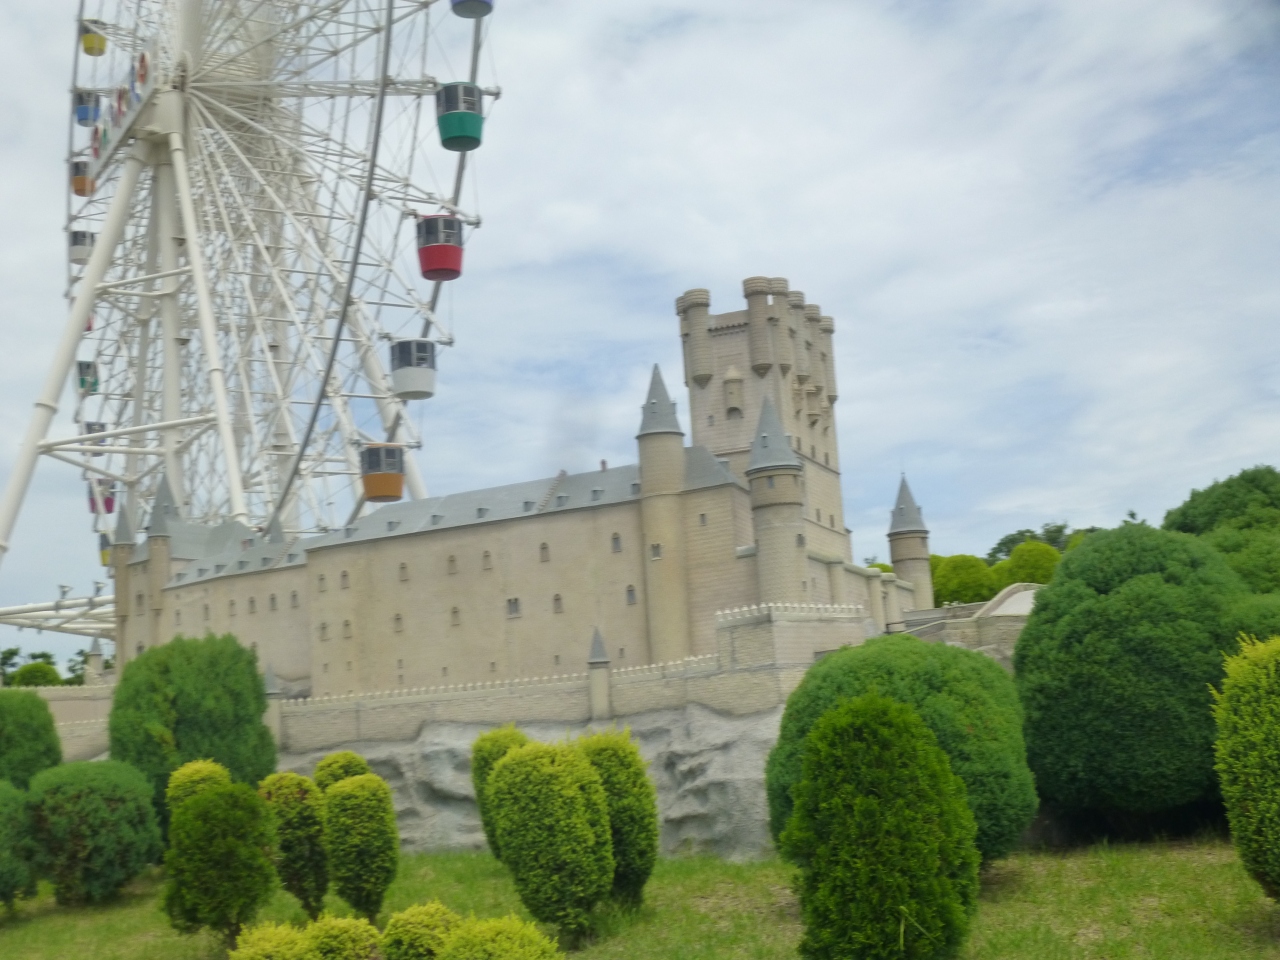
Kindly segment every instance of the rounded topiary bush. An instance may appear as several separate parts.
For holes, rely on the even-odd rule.
[[[170,773],[190,760],[211,759],[227,767],[234,782],[256,783],[274,771],[277,755],[271,733],[262,721],[266,706],[264,684],[257,671],[256,655],[227,635],[196,640],[180,638],[148,650],[127,664],[114,695],[109,724],[111,757],[137,767],[151,780],[156,809],[166,827],[168,814],[164,799]]]
[[[40,771],[58,765],[62,759],[60,740],[48,705],[36,692],[0,689],[0,780],[7,780],[19,789],[26,789],[32,777]]]
[[[264,801],[246,784],[211,786],[176,806],[170,826],[170,846],[164,861],[168,876],[163,905],[174,927],[187,933],[206,926],[222,934],[229,945],[234,946],[242,928],[250,923],[272,894],[276,878],[271,858],[275,839],[271,815]]]
[[[210,760],[196,760],[187,763],[177,769],[170,775],[166,789],[166,806],[171,817],[178,806],[187,800],[212,787],[229,785],[232,781],[229,771],[222,765]]]
[[[609,731],[589,735],[579,740],[577,746],[599,775],[606,796],[615,866],[612,889],[614,898],[625,904],[638,905],[643,901],[643,890],[656,862],[659,844],[659,831],[656,792],[647,774],[645,762],[627,732]]]
[[[814,960],[846,960],[853,957],[927,959],[953,957],[964,937],[977,900],[979,856],[974,841],[976,826],[966,801],[964,783],[953,773],[933,734],[911,707],[870,693],[844,703],[821,716],[805,740],[802,778],[796,789],[796,807],[781,840],[789,856],[800,865],[799,890],[804,927],[800,956]]]
[[[310,960],[314,957],[305,931],[292,926],[267,923],[247,928],[241,935],[235,949],[228,954],[227,960]]]
[[[316,785],[322,793],[326,791],[334,784],[342,780],[371,773],[369,766],[362,756],[351,751],[340,751],[328,755],[319,761],[315,769],[313,778]]]
[[[438,902],[432,902],[413,906],[391,916],[382,935],[381,944],[383,960],[433,960],[462,923],[461,917]]]
[[[17,899],[34,896],[36,889],[36,878],[30,863],[31,856],[25,794],[5,780],[0,780],[0,903],[12,911]]]
[[[1243,864],[1271,899],[1280,899],[1280,636],[1262,643],[1253,638],[1244,639],[1238,654],[1228,659],[1221,693],[1215,697],[1214,713],[1217,722],[1216,765],[1233,840]]]
[[[1034,540],[1027,540],[1017,545],[1011,552],[1009,558],[996,564],[992,569],[997,588],[1001,589],[1014,583],[1030,583],[1047,584],[1051,579],[1054,571],[1062,556],[1059,551],[1049,544]]]
[[[305,931],[309,950],[306,960],[379,960],[379,932],[370,922],[362,918],[342,918],[325,915],[309,925]]]
[[[964,781],[978,827],[978,846],[985,860],[1007,855],[1035,815],[1038,802],[1022,735],[1022,714],[1013,680],[996,662],[977,652],[920,640],[906,633],[870,639],[863,646],[840,649],[814,664],[788,699],[777,740],[766,764],[766,781],[771,829],[777,841],[793,809],[792,790],[801,778],[803,741],[820,717],[843,700],[874,691],[914,707],[948,755],[952,770]]]
[[[1196,802],[1216,789],[1213,762],[1214,725],[1208,688],[1222,680],[1224,652],[1234,648],[1234,606],[1246,591],[1243,583],[1218,553],[1195,537],[1153,529],[1143,524],[1130,524],[1092,534],[1063,559],[1051,584],[1041,589],[1014,652],[1015,676],[1023,705],[1028,756],[1041,796],[1066,811],[1148,815]]]
[[[10,685],[14,687],[34,687],[57,686],[62,684],[62,679],[56,668],[51,664],[41,661],[36,661],[24,665],[16,670],[9,678]]]
[[[997,591],[997,583],[991,568],[980,558],[968,555],[954,555],[943,559],[933,577],[935,602],[940,605],[951,603],[969,603],[990,600]]]
[[[148,864],[157,860],[161,851],[160,836],[152,800],[151,786],[140,772],[123,762],[72,762],[42,771],[31,780],[28,805],[32,846],[37,873],[52,880],[58,904],[70,905],[101,902],[113,896]]]
[[[339,780],[325,792],[325,829],[329,870],[336,892],[357,912],[373,921],[380,910],[387,889],[398,871],[399,842],[393,802],[389,786],[379,777],[370,773]]]
[[[561,956],[554,944],[533,925],[513,916],[487,920],[469,920],[463,923],[439,955],[439,960],[553,960]]]
[[[283,887],[298,899],[304,910],[312,920],[318,918],[328,886],[328,871],[324,827],[324,800],[319,788],[307,777],[291,772],[282,772],[266,777],[259,786],[259,792],[272,812],[276,828],[277,844],[276,868]]]
[[[528,737],[511,724],[486,732],[478,737],[472,746],[471,766],[474,791],[482,825],[489,848],[495,858],[501,860],[500,852],[486,793],[488,777],[494,765],[512,749],[529,743]]]
[[[568,940],[573,942],[590,928],[590,912],[610,892],[615,872],[606,796],[599,776],[582,754],[569,745],[531,743],[508,752],[493,768],[487,784],[489,802],[504,862],[511,869],[520,898],[534,919],[557,926]]]

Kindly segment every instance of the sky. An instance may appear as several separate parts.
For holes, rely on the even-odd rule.
[[[635,461],[634,436],[651,364],[660,362],[687,425],[674,298],[690,287],[710,288],[713,313],[741,309],[743,277],[783,276],[836,319],[837,411],[847,521],[858,561],[888,555],[884,535],[900,472],[906,473],[930,527],[933,552],[984,554],[1004,533],[1053,521],[1112,527],[1131,510],[1155,524],[1194,489],[1280,455],[1280,2],[1273,0],[647,0],[499,0],[491,22],[489,80],[502,84],[468,194],[485,221],[468,244],[466,277],[450,285],[443,306],[458,342],[442,359],[439,396],[422,406],[423,472],[434,495]],[[0,343],[0,478],[6,478],[63,322],[65,146],[73,1],[9,0],[0,7]],[[0,606],[55,598],[60,583],[84,595],[102,575],[76,470],[42,462],[0,573]],[[82,641],[0,629],[0,643],[70,655]]]

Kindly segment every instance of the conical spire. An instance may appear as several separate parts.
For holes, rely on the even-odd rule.
[[[766,396],[764,400],[747,470],[747,474],[762,470],[781,467],[801,468],[802,464],[782,426],[781,421],[771,398]]]
[[[683,434],[676,416],[676,405],[671,401],[660,372],[659,366],[655,364],[653,370],[648,396],[643,408],[642,420],[638,436],[663,433]]]
[[[169,537],[169,521],[180,519],[177,504],[166,474],[162,474],[153,502],[147,530],[149,537]]]
[[[122,504],[119,513],[113,540],[114,545],[131,547],[135,545],[136,536],[129,518],[129,511],[127,505]]]
[[[284,531],[278,514],[271,518],[266,531],[267,542],[274,544],[279,544],[285,541]]]
[[[896,505],[891,514],[891,523],[888,531],[890,535],[898,533],[928,533],[920,508],[916,503],[914,499],[904,474],[901,479]]]
[[[595,628],[588,662],[588,666],[601,665],[608,665],[610,661],[605,650],[602,636],[598,628]]]

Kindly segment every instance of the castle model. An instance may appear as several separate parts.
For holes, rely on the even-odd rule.
[[[904,478],[889,530],[893,574],[854,565],[843,517],[835,410],[838,394],[833,348],[834,322],[783,279],[754,277],[744,281],[746,309],[713,316],[707,290],[690,290],[677,300],[693,443],[688,446],[662,374],[655,366],[638,428],[638,463],[381,507],[342,529],[318,536],[293,538],[276,528],[259,533],[232,521],[210,528],[183,521],[168,485],[162,484],[141,540],[122,511],[111,558],[116,580],[117,654],[120,664],[178,634],[231,633],[253,649],[280,690],[316,698],[571,674],[604,662],[616,670],[733,654],[732,632],[746,623],[763,626],[772,657],[802,666],[828,650],[902,627],[905,612],[933,607],[927,532]]]

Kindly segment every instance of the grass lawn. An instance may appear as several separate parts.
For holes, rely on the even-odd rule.
[[[1246,876],[1229,845],[1217,839],[1191,842],[1098,846],[1067,853],[1018,853],[984,875],[982,902],[963,956],[967,960],[1229,960],[1280,959],[1280,912]],[[576,955],[581,960],[770,960],[794,957],[800,931],[798,906],[790,890],[790,869],[776,862],[738,865],[703,859],[661,861],[648,889],[646,906],[636,915],[605,915],[602,938]],[[159,878],[153,874],[134,884],[118,902],[100,908],[69,910],[56,907],[47,891],[6,920],[0,912],[0,956],[6,960],[215,960],[223,954],[211,937],[183,937],[169,928],[158,907]],[[407,856],[386,903],[389,912],[435,897],[460,913],[490,916],[522,911],[506,871],[485,854],[436,854]],[[263,915],[265,919],[302,921],[302,914],[292,899],[281,892]],[[334,899],[333,912],[349,912]]]

